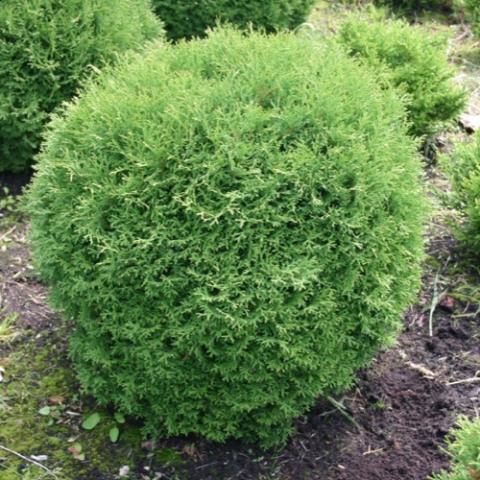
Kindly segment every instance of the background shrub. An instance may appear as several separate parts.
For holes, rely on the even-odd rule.
[[[17,171],[27,169],[39,147],[43,127],[50,113],[63,101],[72,97],[81,82],[92,70],[92,65],[100,67],[106,62],[113,60],[117,54],[133,47],[137,47],[161,33],[161,25],[150,10],[151,6],[147,0],[120,0],[116,1],[88,0],[1,0],[0,5],[0,171],[7,170]]]
[[[378,90],[376,80],[334,46],[322,48],[310,39],[289,34],[244,36],[228,29],[216,31],[206,40],[152,47],[144,54],[105,75],[68,109],[65,117],[54,120],[28,201],[32,219],[32,243],[38,269],[52,288],[52,303],[76,321],[70,349],[84,387],[102,403],[112,403],[123,412],[145,418],[148,432],[175,434],[199,433],[210,439],[243,438],[267,446],[284,441],[291,430],[292,420],[311,406],[317,396],[349,387],[354,371],[365,364],[380,347],[390,343],[400,324],[399,314],[414,297],[418,284],[423,204],[414,141],[407,137],[402,104],[393,92]]]
[[[480,254],[480,133],[477,133],[476,138],[473,142],[459,143],[456,148],[453,155],[444,158],[444,166],[452,182],[453,192],[453,196],[458,208],[463,214],[465,218],[464,228],[459,233],[459,238],[472,248],[477,255]]]
[[[457,428],[452,431],[452,437],[448,442],[448,450],[452,457],[452,466],[450,472],[443,472],[432,477],[432,480],[477,480],[480,476],[480,418],[471,421],[466,418],[464,418],[459,421]]]
[[[432,134],[459,114],[465,105],[465,92],[453,84],[454,70],[448,65],[446,53],[446,42],[444,37],[426,32],[421,27],[411,26],[403,21],[385,19],[379,20],[369,19],[362,15],[350,15],[340,28],[338,38],[340,42],[351,54],[376,70],[385,83],[398,87],[407,100],[407,105],[412,134],[419,136]]]
[[[462,9],[462,6],[467,20],[472,23],[472,27],[474,31],[477,35],[480,35],[480,2],[477,0],[458,0]]]
[[[218,21],[231,23],[243,28],[251,25],[256,28],[262,28],[268,32],[293,28],[305,21],[316,0],[197,0],[178,0],[173,2],[169,0],[153,0],[154,9],[164,22],[169,38],[176,40],[181,38],[202,37],[207,29],[215,26]]]

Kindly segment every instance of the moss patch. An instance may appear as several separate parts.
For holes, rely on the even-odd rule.
[[[67,358],[63,339],[67,336],[63,325],[54,333],[25,336],[17,340],[10,353],[0,358],[0,364],[5,370],[5,377],[0,390],[0,444],[25,456],[47,455],[49,459],[43,463],[61,480],[115,478],[121,466],[128,465],[132,471],[137,458],[140,454],[141,437],[139,428],[125,424],[119,425],[120,439],[114,445],[109,438],[110,429],[117,425],[111,412],[100,409],[79,394],[79,388]],[[45,471],[8,452],[0,452],[0,479],[7,480],[49,478]],[[92,412],[99,412],[102,421],[91,430],[82,429],[81,423]]]

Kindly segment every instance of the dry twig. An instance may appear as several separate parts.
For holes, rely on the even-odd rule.
[[[34,465],[42,469],[49,475],[58,480],[58,476],[52,471],[45,466],[38,462],[15,451],[4,446],[0,445],[0,449],[11,454],[16,456],[21,459]]]

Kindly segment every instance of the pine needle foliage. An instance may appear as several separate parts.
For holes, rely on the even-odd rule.
[[[459,239],[464,242],[467,247],[471,249],[473,253],[480,255],[480,133],[477,133],[475,139],[469,142],[458,143],[452,155],[443,157],[443,166],[452,182],[453,192],[453,197],[455,205],[463,215],[465,222],[462,229],[457,229]]]
[[[480,476],[480,417],[473,420],[462,418],[458,421],[458,426],[451,433],[451,437],[448,441],[447,446],[452,459],[452,466],[449,472],[443,472],[432,477],[432,480],[477,480]]]
[[[315,0],[205,0],[198,1],[185,0],[153,0],[154,9],[165,24],[168,37],[173,40],[178,40],[183,38],[202,37],[206,35],[206,29],[215,27],[218,22],[227,22],[241,28],[259,28],[269,32],[295,28],[306,20],[315,3]]]
[[[411,125],[411,133],[416,136],[432,135],[458,116],[464,107],[466,99],[466,93],[454,84],[455,70],[448,64],[446,52],[446,40],[444,36],[432,34],[417,26],[412,26],[402,20],[380,19],[370,18],[363,14],[353,14],[341,25],[338,37],[339,41],[351,54],[376,70],[383,83],[398,88],[407,101],[408,114]]]
[[[58,105],[72,97],[85,77],[93,72],[93,66],[100,67],[113,60],[117,54],[141,45],[148,39],[161,35],[162,27],[151,10],[150,0],[120,0],[116,1],[88,0],[0,0],[0,171],[19,171],[27,169],[39,147],[43,128],[50,114]]]
[[[38,269],[52,288],[52,303],[76,321],[70,350],[84,388],[104,404],[112,403],[123,413],[145,418],[147,432],[174,435],[194,432],[219,442],[232,437],[260,443],[264,448],[284,441],[292,430],[292,420],[303,413],[317,397],[348,388],[355,370],[366,364],[381,347],[390,344],[400,324],[400,314],[414,297],[419,283],[419,260],[422,255],[421,231],[425,206],[415,145],[406,132],[403,106],[394,92],[378,90],[375,79],[335,46],[323,47],[310,38],[284,33],[274,36],[257,33],[245,36],[233,29],[218,29],[206,39],[170,45],[157,44],[107,73],[53,122],[29,196],[28,209],[32,216],[31,240]]]

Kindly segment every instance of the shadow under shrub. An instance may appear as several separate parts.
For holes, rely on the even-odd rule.
[[[412,26],[401,20],[392,20],[384,18],[378,20],[362,14],[349,16],[341,26],[337,38],[350,54],[358,58],[377,72],[383,84],[395,86],[406,99],[409,120],[411,124],[411,133],[417,136],[432,135],[457,117],[464,107],[466,96],[465,92],[454,84],[455,70],[448,64],[446,52],[446,41],[443,36],[430,33],[417,26]]]
[[[143,44],[147,40],[159,36],[162,31],[161,23],[154,16],[148,0],[120,0],[114,1],[90,0],[0,0],[0,171],[19,171],[27,169],[31,164],[40,144],[43,128],[51,112],[64,101],[70,99],[86,76],[92,72],[92,66],[102,67],[105,63],[111,61],[120,53]]]
[[[454,12],[458,3],[469,0],[332,0],[337,3],[359,7],[364,7],[365,5],[372,4],[379,7],[386,7],[394,13],[399,13],[409,17],[411,17],[428,11],[450,13]],[[470,0],[476,2],[476,0]]]
[[[244,1],[234,0],[203,0],[199,1],[185,0],[153,0],[154,9],[165,24],[167,34],[170,39],[177,40],[182,38],[201,37],[205,36],[207,29],[215,27],[218,21],[230,23],[242,28],[246,28],[250,26],[270,32],[286,29],[292,29],[304,22],[315,4],[315,0],[248,0]]]
[[[387,6],[394,9],[398,9],[406,13],[419,13],[423,11],[433,10],[451,12],[453,9],[455,0],[376,0],[377,5]]]
[[[420,162],[405,127],[403,106],[393,91],[376,88],[376,79],[333,45],[322,46],[308,38],[284,33],[277,36],[249,35],[222,28],[205,39],[173,46],[157,44],[106,73],[52,123],[37,175],[28,195],[32,219],[31,240],[38,269],[52,288],[52,303],[76,323],[70,351],[84,387],[103,404],[113,403],[121,412],[145,418],[146,432],[173,435],[195,432],[219,442],[231,437],[260,442],[265,447],[284,442],[292,430],[292,420],[311,406],[317,397],[348,388],[355,371],[366,364],[381,347],[391,344],[399,327],[402,310],[416,297],[423,246],[421,236],[425,205],[420,180]]]
[[[458,143],[452,155],[444,156],[442,164],[445,170],[452,182],[453,194],[453,200],[457,209],[461,212],[465,223],[457,231],[460,240],[476,255],[480,255],[480,133],[477,133],[474,139],[470,142]]]

